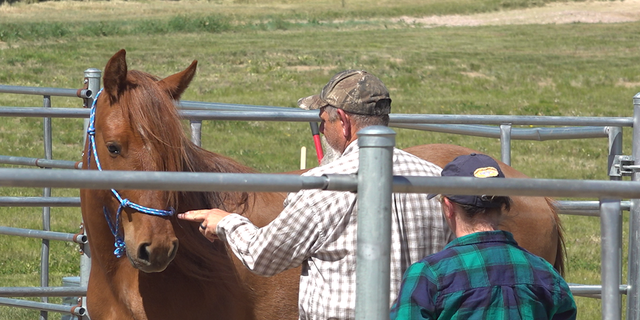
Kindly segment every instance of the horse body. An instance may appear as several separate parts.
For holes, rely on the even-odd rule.
[[[82,189],[81,194],[82,213],[92,256],[92,262],[87,294],[87,309],[93,320],[112,319],[235,319],[244,320],[297,319],[298,313],[297,301],[300,267],[272,277],[261,277],[252,273],[219,241],[210,242],[199,233],[198,224],[180,221],[174,216],[152,216],[121,204],[110,190],[94,190]],[[134,70],[127,70],[125,53],[123,49],[110,59],[105,68],[103,93],[96,99],[94,147],[87,138],[83,161],[84,169],[96,169],[96,155],[104,170],[185,171],[198,172],[227,172],[246,173],[255,171],[228,158],[197,147],[186,137],[173,102],[179,98],[195,75],[196,61],[183,71],[162,79]],[[267,224],[280,213],[285,195],[280,193],[216,192],[175,192],[140,190],[118,190],[121,197],[146,207],[164,210],[171,208],[178,212],[215,207],[242,214],[259,227]],[[555,213],[544,198],[514,197],[514,205],[505,224],[522,246],[560,267],[562,260],[561,231]],[[442,167],[457,155],[473,152],[468,149],[456,146],[430,145],[413,147],[407,150]],[[114,233],[122,238],[126,246],[126,256],[114,256]],[[502,169],[508,177],[521,177],[520,173],[505,165]],[[105,216],[120,228],[115,232],[111,231]]]

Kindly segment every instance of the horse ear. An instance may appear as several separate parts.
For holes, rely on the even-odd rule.
[[[110,97],[111,101],[115,101],[119,95],[120,92],[124,91],[127,73],[126,52],[123,48],[111,57],[105,68],[105,72],[103,78],[104,87],[103,91]]]
[[[179,100],[181,95],[187,88],[195,75],[196,71],[197,64],[197,60],[194,60],[189,67],[184,70],[180,72],[167,77],[159,81],[159,85],[165,89],[170,95],[174,100]]]

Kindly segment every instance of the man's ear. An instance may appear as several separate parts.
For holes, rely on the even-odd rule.
[[[349,114],[348,114],[341,109],[336,108],[339,118],[340,123],[341,121],[342,133],[343,135],[346,140],[349,141],[351,140],[351,120]]]

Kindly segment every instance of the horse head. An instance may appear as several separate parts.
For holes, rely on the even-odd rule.
[[[167,113],[178,113],[173,102],[179,99],[195,75],[197,60],[181,72],[162,79],[140,71],[128,70],[125,55],[125,50],[121,50],[110,59],[105,68],[103,80],[104,87],[99,95],[95,98],[84,156],[85,169],[152,171],[182,171],[184,135],[176,134],[183,131],[178,115],[166,117]],[[83,197],[94,205],[92,210],[83,210],[87,232],[111,233],[116,245],[116,257],[126,254],[133,267],[148,273],[163,271],[175,257],[178,247],[178,240],[173,227],[175,220],[172,207],[177,207],[177,192],[141,190],[93,190],[90,197]]]

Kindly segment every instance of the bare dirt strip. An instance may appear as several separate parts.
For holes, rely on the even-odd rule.
[[[452,15],[419,17],[399,17],[393,21],[404,21],[408,23],[417,23],[427,26],[472,26],[495,25],[538,24],[596,23],[612,23],[631,22],[640,20],[640,0],[627,0],[623,1],[596,1],[552,3],[543,7],[503,11],[469,15]]]

